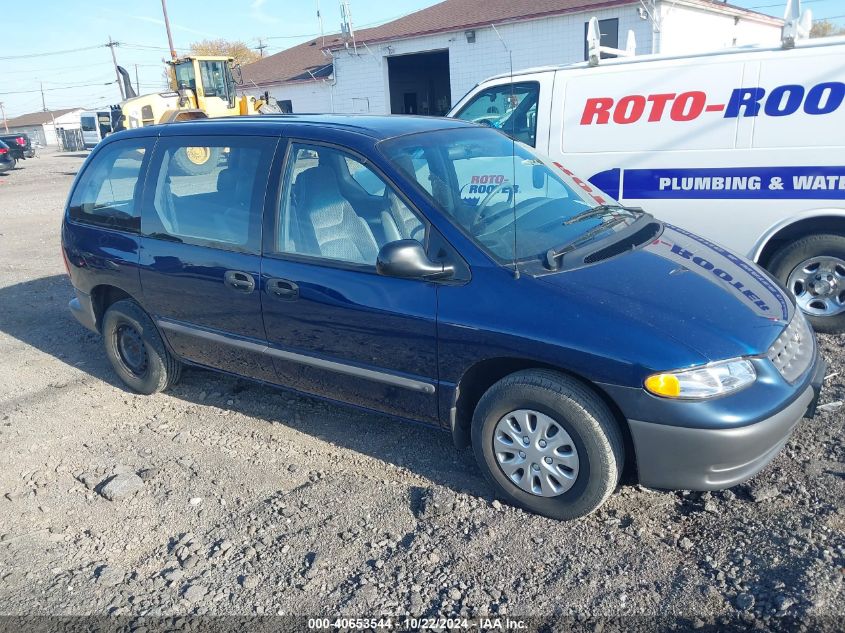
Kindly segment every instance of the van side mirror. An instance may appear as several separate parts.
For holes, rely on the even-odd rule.
[[[542,165],[534,164],[532,167],[532,184],[534,189],[541,189],[545,186],[546,176],[546,168]]]
[[[432,262],[428,257],[422,245],[417,240],[409,239],[405,239],[386,243],[380,250],[377,257],[376,269],[380,275],[410,279],[425,279],[429,280],[448,279],[454,275],[454,266]]]

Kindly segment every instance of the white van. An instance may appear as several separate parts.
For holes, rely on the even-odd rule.
[[[845,37],[797,41],[794,48],[736,48],[693,57],[642,56],[519,71],[490,78],[472,89],[448,115],[496,127],[548,155],[562,167],[589,179],[590,184],[626,205],[640,206],[660,218],[727,246],[766,267],[789,288],[818,331],[845,331]],[[490,175],[472,175],[464,191],[469,201],[488,190],[481,179]]]
[[[100,111],[87,111],[80,114],[81,127],[83,142],[86,149],[90,149],[94,147],[106,136],[114,131],[111,110],[102,110]]]

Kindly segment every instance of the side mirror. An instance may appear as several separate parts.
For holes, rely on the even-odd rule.
[[[546,170],[545,166],[536,164],[532,166],[532,183],[534,189],[541,189],[545,186],[546,176]]]
[[[432,262],[428,257],[419,241],[408,239],[402,239],[385,244],[379,251],[376,264],[377,272],[382,275],[410,279],[446,279],[454,275],[454,266]]]

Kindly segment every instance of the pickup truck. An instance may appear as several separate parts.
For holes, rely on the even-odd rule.
[[[0,134],[0,141],[3,141],[9,148],[12,157],[19,161],[33,156],[32,148],[30,139],[28,135],[24,133],[16,133],[14,134]]]

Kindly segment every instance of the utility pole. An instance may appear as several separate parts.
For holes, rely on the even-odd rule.
[[[121,97],[121,101],[126,99],[124,88],[118,68],[114,47],[119,45],[119,42],[113,41],[109,35],[109,41],[107,45],[111,50],[111,54],[113,61],[117,83],[120,91]]]
[[[260,56],[260,58],[263,58],[263,52],[266,47],[267,49],[267,45],[263,42],[261,38],[258,38],[258,46],[254,47],[258,50],[259,50]]]
[[[0,101],[0,114],[2,114],[3,124],[6,132],[8,133],[9,129],[8,128],[7,120],[5,112],[4,103]]]
[[[177,57],[176,51],[173,42],[167,10],[166,4],[166,0],[161,0],[162,7],[164,19],[168,40],[169,47],[172,61],[176,61]]]
[[[139,77],[138,68],[138,64],[134,64],[135,69],[136,87],[136,92],[139,96],[141,94],[140,89]]]
[[[43,86],[43,82],[40,83],[40,88],[42,100],[42,108],[44,112],[47,112],[47,110],[44,92]]]

